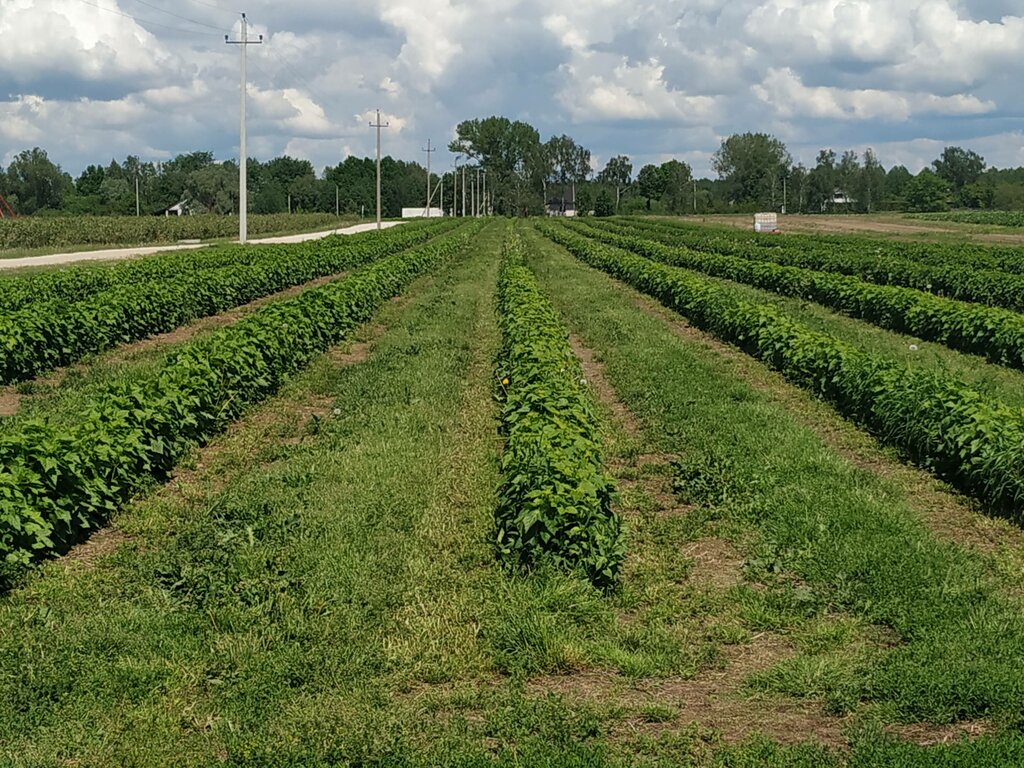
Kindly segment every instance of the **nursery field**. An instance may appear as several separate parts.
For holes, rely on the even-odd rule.
[[[661,218],[508,221],[448,219],[294,245],[219,248],[0,279],[0,761],[11,766],[1019,766],[1024,754],[1024,248],[814,234],[773,237]]]
[[[166,244],[188,239],[212,240],[238,237],[238,217],[214,215],[192,215],[188,216],[36,216],[13,219],[0,219],[0,258],[35,255],[55,250],[78,250],[106,246],[128,246]],[[339,222],[354,221],[353,217],[338,217],[331,214],[255,214],[248,217],[248,232],[251,237],[330,229],[340,226]]]

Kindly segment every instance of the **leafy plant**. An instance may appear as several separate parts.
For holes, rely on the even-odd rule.
[[[506,239],[499,281],[499,304],[503,346],[499,370],[503,428],[507,438],[501,466],[502,482],[496,514],[496,542],[500,557],[510,566],[529,568],[542,564],[568,570],[581,569],[596,586],[609,589],[615,582],[626,551],[622,519],[612,507],[614,482],[604,469],[597,421],[579,363],[568,344],[567,333],[549,302],[542,294],[532,273],[522,265],[522,240],[511,230]]]

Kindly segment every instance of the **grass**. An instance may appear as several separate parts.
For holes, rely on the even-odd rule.
[[[579,578],[543,572],[513,578],[497,566],[490,540],[500,478],[495,371],[500,344],[494,298],[502,225],[493,225],[462,258],[385,307],[361,337],[371,346],[331,351],[195,457],[169,486],[152,489],[79,550],[48,563],[0,602],[0,763],[16,766],[244,766],[896,766],[1019,763],[1019,604],[1005,592],[1011,581],[962,548],[937,542],[914,517],[898,481],[852,467],[715,346],[679,336],[664,318],[636,305],[632,292],[528,232],[532,266],[572,332],[586,378],[600,397],[600,425],[632,535],[622,585],[607,597]],[[971,718],[989,734],[926,748],[884,729],[922,721],[916,742],[947,732],[939,724]]]
[[[833,452],[815,431],[801,424],[765,390],[750,385],[741,370],[711,345],[682,340],[660,317],[638,307],[627,288],[573,261],[564,251],[536,237],[533,267],[571,326],[602,361],[613,386],[661,452],[679,456],[677,487],[708,521],[706,535],[727,536],[744,553],[744,583],[731,593],[746,630],[784,632],[806,650],[754,677],[752,685],[763,692],[820,698],[832,712],[853,714],[865,722],[925,722],[940,724],[983,718],[1001,730],[990,746],[994,757],[1010,743],[1017,749],[1018,691],[1024,683],[1018,664],[1024,656],[1022,605],[1010,593],[1016,582],[985,568],[979,556],[933,537],[911,510],[897,483],[853,465]],[[853,737],[854,748],[883,737]],[[927,753],[908,749],[916,761],[927,763]],[[765,372],[780,390],[788,385]]]

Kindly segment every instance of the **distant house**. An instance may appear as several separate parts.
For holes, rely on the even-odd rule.
[[[855,204],[857,201],[844,190],[839,188],[835,188],[831,197],[822,202],[822,212],[829,208],[834,209],[838,207],[843,207]]]
[[[191,209],[186,201],[182,201],[164,210],[164,216],[176,216],[191,215]]]
[[[574,196],[574,191],[570,191],[565,197],[555,197],[547,199],[546,208],[547,215],[552,216],[557,216],[572,217],[576,216],[576,206]]]

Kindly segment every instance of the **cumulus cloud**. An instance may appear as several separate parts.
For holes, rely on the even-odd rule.
[[[350,153],[373,154],[374,133],[368,124],[379,107],[392,126],[381,135],[385,152],[412,160],[428,137],[443,145],[461,119],[497,114],[530,121],[545,135],[571,133],[601,159],[623,152],[634,157],[634,166],[679,156],[704,174],[722,136],[751,129],[775,132],[801,156],[815,154],[818,143],[841,147],[874,146],[885,163],[934,158],[945,142],[973,146],[995,163],[1020,162],[1020,137],[1004,127],[1016,111],[1018,83],[1024,75],[1024,12],[1017,0],[608,0],[557,6],[535,0],[352,0],[342,6],[331,0],[305,0],[297,5],[251,0],[247,9],[253,32],[265,34],[264,45],[249,50],[250,147],[261,156],[290,151],[321,167]],[[223,33],[237,35],[238,15],[209,3],[166,5],[176,16],[123,0],[0,0],[0,156],[39,144],[72,171],[130,153],[156,159],[205,148],[224,158],[237,155],[238,49],[223,45]]]

